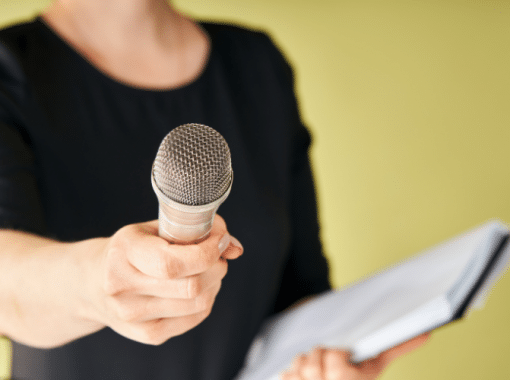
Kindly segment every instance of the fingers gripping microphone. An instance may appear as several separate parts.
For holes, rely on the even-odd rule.
[[[158,151],[153,165],[151,179],[153,187],[159,201],[159,235],[167,240],[178,243],[187,244],[198,242],[206,238],[211,229],[214,216],[218,208],[230,193],[233,177],[229,147],[221,134],[212,128],[199,124],[186,124],[173,129],[163,140]]]

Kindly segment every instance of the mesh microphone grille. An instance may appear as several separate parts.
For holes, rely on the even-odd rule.
[[[173,129],[163,140],[159,148],[153,167],[154,181],[163,194],[172,200],[185,205],[204,205],[219,199],[228,189],[232,180],[231,160],[229,147],[221,134],[212,128],[199,124],[186,124]]]

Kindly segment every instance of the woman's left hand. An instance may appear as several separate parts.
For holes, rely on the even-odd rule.
[[[423,345],[427,340],[430,334],[426,333],[380,354],[375,358],[356,364],[349,362],[350,354],[346,351],[336,349],[320,348],[316,348],[309,353],[297,356],[294,361],[291,368],[280,376],[282,380],[372,380],[378,377],[389,363],[401,356]]]

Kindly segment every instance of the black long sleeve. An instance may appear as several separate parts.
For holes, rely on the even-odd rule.
[[[106,76],[66,43],[40,20],[36,20],[0,31],[0,127],[0,227],[24,229],[45,234],[63,241],[74,241],[112,234],[124,225],[156,219],[158,206],[150,181],[151,167],[160,142],[173,127],[192,122],[206,124],[218,130],[226,138],[231,150],[234,179],[231,194],[219,210],[231,234],[239,239],[245,248],[244,256],[230,263],[211,315],[196,328],[157,347],[151,347],[128,340],[107,328],[59,348],[42,350],[13,343],[13,376],[28,380],[142,379],[221,380],[233,378],[242,365],[246,351],[265,318],[302,297],[320,292],[329,287],[327,265],[321,249],[313,184],[308,157],[310,138],[300,119],[294,94],[292,73],[279,51],[265,34],[232,26],[206,23],[202,24],[213,44],[207,67],[196,80],[180,88],[156,91],[131,87]]]

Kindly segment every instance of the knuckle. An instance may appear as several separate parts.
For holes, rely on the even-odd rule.
[[[185,324],[182,326],[186,326],[178,333],[181,334],[185,332],[194,328],[200,324],[209,316],[212,311],[212,307],[208,309],[190,316],[187,318]]]
[[[106,295],[111,296],[116,295],[120,290],[116,276],[114,276],[111,272],[107,272],[102,286],[103,290]]]
[[[134,307],[118,300],[113,301],[113,306],[116,317],[120,320],[124,322],[131,323],[138,321],[141,317],[143,313],[139,307]]]
[[[183,272],[183,265],[180,261],[176,260],[167,260],[166,262],[162,263],[162,267],[166,268],[163,271],[169,279],[176,279],[180,277]]]
[[[210,307],[205,309],[197,314],[193,321],[193,325],[192,328],[200,324],[201,323],[211,314],[212,310],[212,304]]]
[[[124,245],[130,238],[134,232],[134,228],[130,224],[119,229],[111,238],[111,242],[113,246],[117,246],[119,247]]]
[[[192,299],[198,297],[202,292],[202,285],[198,277],[197,276],[193,276],[188,278],[186,284],[187,285],[186,290],[187,298]]]
[[[104,293],[108,296],[114,296],[122,292],[122,288],[119,284],[117,280],[111,276],[107,275],[103,285],[103,289]]]
[[[110,239],[111,246],[117,249],[122,250],[128,249],[132,246],[134,241],[139,238],[140,233],[138,224],[131,224],[121,227]]]
[[[162,326],[163,322],[161,319],[156,321],[152,321],[144,324],[139,332],[140,340],[143,343],[150,345],[157,346],[162,344],[166,342],[170,337],[165,335],[162,330]]]
[[[203,262],[204,268],[204,269],[208,269],[214,265],[218,260],[219,258],[217,254],[213,251],[208,250],[203,247],[201,247],[201,257]]]
[[[204,255],[204,250],[201,244],[191,244],[186,247],[186,248],[190,256],[194,258],[198,261],[200,261],[201,260],[203,255]]]
[[[211,267],[217,259],[214,255],[201,245],[192,245],[189,247],[191,256],[194,257],[194,264],[195,270],[201,273],[205,271]]]
[[[211,294],[211,292],[207,292],[195,298],[195,306],[196,310],[200,312],[203,311],[211,310],[214,303],[215,297],[216,294]]]
[[[326,380],[336,380],[344,378],[345,371],[343,371],[338,368],[330,368],[332,369],[328,369],[326,373]]]
[[[112,238],[109,242],[109,243],[106,249],[106,265],[109,266],[114,265],[117,260],[122,256],[123,248],[121,242],[117,239]]]
[[[109,268],[105,273],[103,282],[102,286],[104,293],[108,296],[114,296],[119,294],[126,290],[125,282],[121,280],[115,270]]]
[[[321,371],[319,367],[318,369],[318,366],[312,363],[306,362],[308,363],[304,363],[302,368],[302,372],[305,376],[313,378],[321,376]]]
[[[118,230],[118,234],[123,237],[132,235],[138,231],[138,228],[136,224],[130,224],[125,226],[124,226]]]
[[[194,306],[194,310],[195,312],[199,312],[204,311],[208,309],[208,304],[207,300],[203,297],[197,297],[195,300]]]
[[[161,319],[155,320],[145,323],[142,325],[138,334],[139,338],[138,340],[146,344],[157,346],[164,343],[171,338],[182,334],[192,329],[202,322],[207,316],[205,312],[184,318],[181,318],[177,321],[172,321],[172,319]]]

